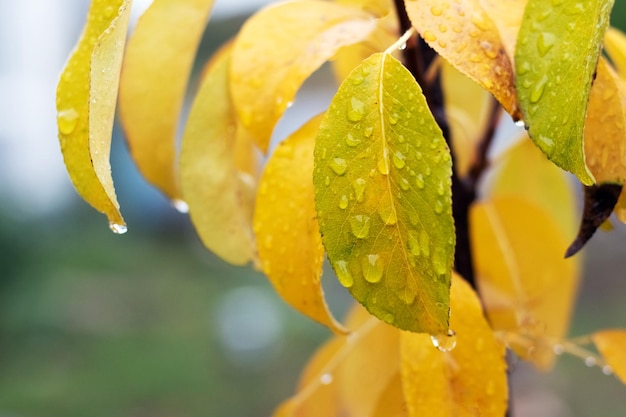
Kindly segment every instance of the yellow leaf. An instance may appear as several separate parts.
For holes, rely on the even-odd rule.
[[[626,330],[618,329],[606,330],[594,333],[592,337],[594,343],[605,360],[612,370],[623,383],[626,384]]]
[[[263,269],[279,295],[294,308],[313,319],[327,326],[336,333],[346,331],[332,316],[326,305],[320,279],[324,257],[324,253],[314,206],[314,196],[312,179],[315,138],[322,116],[317,116],[279,145],[266,165],[265,171],[260,181],[254,218],[254,227],[256,238],[259,243],[258,252]]]
[[[410,417],[428,416],[433,417],[502,417],[506,412],[508,394],[504,346],[496,340],[483,315],[480,301],[474,292],[464,280],[454,274],[451,289],[451,311],[450,324],[456,333],[456,346],[448,352],[441,352],[433,346],[433,341],[429,335],[402,332],[400,340],[402,367],[402,383]]]
[[[341,47],[357,43],[367,38],[377,24],[373,16],[355,7],[350,7],[319,0],[304,0],[271,6],[261,11],[248,20],[241,30],[235,42],[231,72],[232,95],[236,110],[243,124],[254,136],[257,144],[266,153],[274,127],[292,101],[303,82]]]
[[[622,104],[626,104],[626,97],[622,98],[619,92],[619,85],[620,81],[616,73],[612,70],[604,59],[600,58],[596,71],[596,75],[590,92],[584,130],[584,141],[586,161],[588,167],[598,183],[614,183],[623,184],[626,177],[626,150],[624,142],[626,141],[626,112]]]
[[[526,5],[529,0],[479,0],[484,9],[498,28],[502,41],[502,43],[510,59],[514,59],[516,41]]]
[[[462,0],[451,3],[434,0],[406,2],[406,9],[413,25],[428,44],[459,71],[474,80],[490,92],[515,119],[519,118],[514,84],[512,64],[505,51],[497,27],[485,11],[479,0]]]
[[[525,132],[522,140],[507,151],[500,161],[494,182],[490,188],[489,194],[492,198],[511,197],[522,199],[540,208],[550,215],[555,223],[564,239],[571,239],[578,232],[579,214],[577,209],[578,199],[573,186],[566,173],[546,159],[545,155],[534,145]]]
[[[626,35],[616,28],[610,27],[605,34],[604,43],[605,48],[612,62],[619,72],[622,79],[626,79]]]
[[[336,3],[353,6],[357,6],[367,11],[372,13],[378,17],[381,17],[389,15],[393,15],[393,13],[390,13],[392,9],[392,0],[336,0]]]
[[[402,64],[388,54],[375,54],[366,60],[342,83],[321,125],[315,149],[314,179],[316,206],[325,247],[330,261],[341,283],[374,315],[399,328],[436,334],[447,331],[450,274],[452,266],[455,238],[451,209],[451,164],[449,150],[416,82]]]
[[[107,216],[112,230],[117,233],[125,233],[126,227],[120,212],[112,181],[109,158],[116,99],[131,2],[122,0],[95,0],[91,3],[86,27],[76,48],[65,67],[57,88],[57,119],[60,144],[68,173],[78,192],[87,202]]]
[[[549,339],[562,339],[566,334],[574,302],[578,279],[578,264],[571,259],[563,259],[563,252],[569,242],[550,215],[545,211],[525,200],[510,197],[474,204],[471,213],[471,238],[474,254],[477,282],[489,320],[494,330],[507,331],[528,341],[531,345],[521,346],[516,344],[512,346],[520,356],[531,361],[542,370],[552,366],[554,357]]]
[[[370,415],[373,417],[408,417],[408,410],[402,387],[402,381],[401,374],[398,372],[387,385],[380,396],[378,400],[373,414]]]
[[[155,0],[139,20],[129,41],[125,56],[120,87],[120,116],[131,154],[143,176],[171,199],[176,207],[183,206],[178,176],[175,168],[177,128],[188,79],[200,40],[214,0]]]
[[[233,264],[244,264],[257,257],[252,229],[252,216],[256,183],[256,167],[241,167],[242,161],[253,161],[248,156],[253,150],[251,141],[238,129],[235,114],[230,100],[228,82],[228,70],[230,63],[230,50],[220,52],[213,60],[193,104],[183,136],[180,160],[181,184],[184,197],[189,206],[190,217],[204,244],[221,258]]]
[[[461,176],[465,176],[475,159],[477,147],[488,126],[493,108],[496,104],[491,95],[477,84],[459,72],[448,63],[443,63],[441,77],[447,117],[450,129],[457,172]]]
[[[558,5],[542,0],[529,0],[519,33],[515,56],[516,76],[516,85],[524,120],[528,128],[530,136],[538,147],[558,166],[576,175],[584,185],[594,184],[594,178],[585,164],[583,138],[585,115],[589,93],[604,35],[608,25],[613,0],[591,0],[583,2],[576,0],[563,0]]]

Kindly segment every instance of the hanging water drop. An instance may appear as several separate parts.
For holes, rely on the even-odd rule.
[[[445,334],[431,335],[431,340],[433,344],[436,348],[442,352],[449,352],[453,350],[456,346],[456,334],[451,328]]]
[[[613,374],[613,370],[611,366],[607,365],[606,365],[602,367],[602,373],[607,376],[611,375]]]
[[[123,234],[127,232],[127,226],[123,224],[119,224],[111,222],[110,224],[109,222],[109,226],[112,232],[116,234]]]
[[[361,264],[364,278],[371,283],[375,283],[379,282],[382,278],[383,274],[383,265],[379,255],[375,254],[369,254],[363,258]]]
[[[329,385],[333,382],[333,378],[332,374],[328,373],[326,373],[320,376],[320,383],[323,385]]]
[[[371,127],[366,127],[364,130],[364,136],[367,138],[371,137],[371,136],[373,132],[373,128],[370,126]]]
[[[354,282],[353,277],[348,268],[347,261],[341,260],[334,263],[334,269],[338,279],[343,286],[347,288],[351,288]]]
[[[180,213],[185,214],[189,212],[189,208],[188,204],[184,201],[179,199],[175,199],[171,201],[172,206]]]
[[[592,356],[589,356],[584,359],[584,361],[586,366],[588,367],[592,367],[596,365],[597,364],[597,360],[596,358]]]

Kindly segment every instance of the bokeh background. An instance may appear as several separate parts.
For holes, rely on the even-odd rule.
[[[73,190],[64,168],[56,136],[54,98],[57,78],[81,30],[89,2],[85,0],[0,0],[0,417],[122,417],[269,416],[276,405],[291,394],[306,359],[331,333],[287,307],[276,295],[265,278],[248,268],[231,268],[203,248],[186,217],[173,209],[166,200],[139,177],[127,154],[119,129],[115,131],[112,153],[114,180],[130,232],[120,237],[109,232],[105,218],[88,207]],[[612,376],[605,376],[598,368],[587,368],[579,358],[561,357],[553,373],[539,374],[523,364],[517,364],[513,381],[515,416],[524,417],[626,416],[626,388]],[[586,267],[571,334],[584,335],[601,328],[626,326],[626,228],[619,226],[611,233],[598,233],[586,251]],[[200,62],[237,31],[246,16],[270,0],[218,0],[198,57]],[[323,71],[306,84],[305,92],[290,110],[291,123],[281,122],[276,135],[280,137],[327,104],[334,90],[328,72]],[[327,271],[325,284],[333,311],[342,316],[349,299]],[[626,0],[617,0],[612,24],[626,30]],[[151,1],[134,0],[133,15],[136,19]]]

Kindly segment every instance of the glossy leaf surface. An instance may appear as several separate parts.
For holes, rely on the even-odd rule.
[[[441,132],[429,111],[420,89],[411,74],[394,58],[387,54],[374,54],[355,69],[340,87],[321,126],[315,149],[314,181],[316,205],[325,248],[332,265],[340,281],[372,314],[400,328],[418,332],[441,333],[447,329],[450,279],[455,238],[451,209],[450,181],[451,169],[450,154]]]
[[[626,345],[626,330],[616,329],[614,330],[606,330],[595,333],[592,337],[594,343],[605,360],[617,377],[626,385],[626,349],[624,348]]]
[[[338,332],[344,331],[342,326],[333,318],[326,305],[320,279],[322,272],[324,254],[314,204],[314,196],[312,179],[313,165],[313,151],[321,115],[312,120],[278,146],[268,162],[259,184],[254,221],[254,227],[256,238],[259,243],[258,252],[262,267],[279,295],[292,306],[304,314]]]
[[[524,120],[529,129],[530,136],[537,145],[555,164],[576,175],[583,184],[590,185],[595,181],[585,164],[583,133],[587,104],[592,80],[613,4],[613,0],[592,0],[583,2],[572,0],[550,2],[543,0],[529,0],[519,33],[515,58],[516,74],[516,85]]]
[[[262,151],[267,151],[271,135],[275,125],[289,106],[304,81],[343,46],[354,44],[366,39],[375,26],[375,18],[357,7],[350,7],[319,0],[305,0],[274,5],[262,10],[246,22],[235,41],[231,71],[232,95],[237,112],[245,127],[254,135],[257,144]]]
[[[505,414],[508,395],[504,346],[496,340],[490,327],[483,316],[481,305],[477,296],[467,283],[455,274],[452,281],[451,294],[451,311],[450,326],[456,333],[456,346],[448,352],[442,352],[435,348],[430,336],[405,332],[401,334],[402,383],[410,417],[468,417],[472,416],[491,417],[501,417]]]
[[[236,117],[229,97],[228,74],[230,59],[230,51],[223,51],[211,63],[206,76],[193,104],[183,137],[180,160],[181,182],[184,197],[189,206],[191,219],[203,242],[209,249],[228,262],[235,264],[244,264],[257,257],[252,229],[252,217],[256,187],[257,168],[254,159],[247,157],[253,149],[251,141],[238,129]]]
[[[428,44],[459,71],[474,80],[490,92],[515,119],[519,119],[513,76],[513,67],[504,49],[498,29],[481,4],[480,0],[458,0],[454,2],[436,0],[406,1],[406,9],[413,25]]]
[[[176,166],[176,136],[179,119],[188,79],[200,40],[214,0],[155,0],[139,20],[133,33],[128,42],[120,86],[120,115],[131,154],[143,176],[175,202],[182,199]]]
[[[471,211],[471,236],[475,259],[477,282],[490,322],[494,329],[510,332],[514,336],[519,334],[526,343],[511,345],[521,357],[529,360],[542,369],[547,369],[552,365],[554,358],[551,344],[545,341],[551,338],[560,339],[566,335],[573,306],[578,279],[578,269],[576,261],[563,259],[563,253],[568,241],[551,216],[540,208],[522,199],[502,197],[476,204]]]
[[[87,202],[107,216],[112,230],[117,233],[126,232],[126,226],[120,212],[112,180],[109,158],[113,125],[122,58],[125,44],[131,1],[115,0],[94,0],[91,4],[86,26],[76,48],[65,67],[57,88],[57,120],[60,144],[67,170],[77,191]]]

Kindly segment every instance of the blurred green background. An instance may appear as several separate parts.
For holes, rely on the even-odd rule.
[[[311,353],[331,333],[287,307],[275,294],[265,278],[247,268],[232,268],[202,248],[186,216],[176,213],[159,194],[142,181],[129,160],[119,130],[115,132],[112,163],[119,197],[130,231],[121,237],[109,232],[104,217],[89,208],[72,192],[63,191],[63,205],[36,215],[23,210],[8,187],[0,187],[0,397],[0,417],[48,417],[109,416],[128,417],[269,416],[276,405],[292,393],[300,370]],[[626,388],[611,376],[604,376],[598,368],[587,368],[580,359],[563,357],[552,374],[538,374],[520,362],[513,375],[516,417],[626,416]],[[619,226],[613,233],[599,233],[588,246],[585,274],[571,335],[583,335],[600,328],[626,327],[626,261],[625,252],[626,228]],[[236,32],[244,16],[231,12],[210,25],[199,54],[202,61],[216,46]],[[70,35],[63,37],[63,61],[80,30],[87,2],[67,1],[63,4],[73,7]],[[349,297],[331,278],[325,280],[330,303],[339,316],[345,312]],[[626,28],[626,1],[618,0],[612,24]],[[10,10],[7,2],[0,2],[0,15],[5,22],[28,1]],[[323,74],[311,82],[309,91],[318,91],[329,76]],[[0,76],[10,74],[9,56],[0,57]],[[0,29],[0,48],[13,39]],[[48,131],[42,140],[55,142],[55,130]],[[3,171],[2,181],[23,181]],[[5,157],[10,154],[9,140],[2,141]],[[32,44],[46,49],[45,38]],[[61,66],[48,70],[56,78]],[[3,112],[10,112],[10,103],[4,102]],[[23,193],[41,192],[23,187]]]

